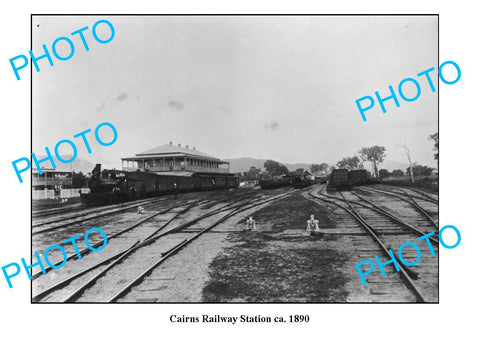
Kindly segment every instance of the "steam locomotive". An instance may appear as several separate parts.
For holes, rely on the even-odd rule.
[[[135,172],[115,170],[101,170],[101,164],[96,164],[88,183],[91,192],[87,194],[81,194],[82,201],[90,205],[100,205],[117,203],[139,199],[170,194],[211,190],[238,188],[239,184],[239,179],[235,174],[225,173],[183,172],[179,175],[174,173],[162,174],[141,171],[139,170]]]

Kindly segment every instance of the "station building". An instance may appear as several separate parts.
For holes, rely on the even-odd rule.
[[[208,173],[218,173],[229,174],[229,162],[223,161],[217,158],[199,151],[195,147],[191,148],[188,145],[182,148],[181,144],[175,145],[171,143],[165,144],[149,150],[139,153],[132,157],[122,158],[122,169],[125,171],[146,171],[161,174],[174,174],[179,171],[183,172]]]
[[[72,188],[73,180],[73,176],[72,172],[64,171],[60,171],[53,169],[48,169],[42,168],[42,174],[39,174],[38,169],[34,168],[32,171],[32,199],[44,199],[65,198],[79,195],[74,194]]]

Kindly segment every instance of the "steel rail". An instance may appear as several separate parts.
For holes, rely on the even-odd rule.
[[[331,200],[325,199],[314,194],[310,193],[311,196],[321,200],[328,202],[337,206],[345,210],[360,223],[363,228],[371,235],[374,240],[380,247],[383,254],[388,258],[392,258],[387,247],[383,243],[377,235],[375,229],[367,223],[344,196],[340,191],[344,202],[346,202],[351,209],[350,210],[346,207]],[[409,273],[404,268],[402,263],[399,263],[398,262],[401,276],[407,285],[414,293],[418,302],[427,302],[426,298],[421,291],[415,284],[409,275]],[[343,200],[336,197],[335,200]],[[317,193],[320,195],[325,196],[324,194]]]
[[[38,302],[46,296],[51,293],[59,289],[73,281],[79,277],[103,265],[115,260],[136,246],[140,242],[137,240],[134,244],[127,248],[105,259],[100,262],[95,264],[92,266],[77,273],[66,279],[61,281],[54,285],[44,290],[36,295],[32,297],[32,302]]]
[[[41,210],[32,210],[32,218],[47,216],[59,213],[63,213],[76,211],[84,209],[88,209],[88,207],[89,206],[81,204],[83,205],[72,205],[69,207],[67,206]]]
[[[117,209],[108,210],[107,212],[100,213],[93,216],[82,219],[76,219],[80,217],[96,214],[97,212],[83,214],[68,218],[62,218],[51,222],[39,224],[31,227],[34,228],[39,226],[44,225],[55,223],[60,221],[64,221],[73,219],[73,221],[67,222],[50,227],[47,227],[36,231],[32,231],[32,235],[41,234],[67,226],[84,222],[93,219],[109,215],[112,215],[121,212],[143,205],[149,205],[161,201],[165,200],[164,198],[145,203],[135,204]]]
[[[407,188],[423,196],[425,199],[421,198],[424,200],[428,201],[432,201],[432,202],[437,204],[440,202],[437,199],[420,190],[415,189],[411,188]]]
[[[203,234],[209,231],[219,224],[231,217],[241,212],[274,200],[278,200],[286,196],[294,194],[297,190],[284,194],[266,199],[260,202],[251,203],[246,203],[241,205],[217,220],[210,225],[186,240],[184,240],[162,255],[161,258],[154,263],[145,270],[116,294],[106,302],[110,303],[114,302],[129,292],[131,288],[140,282],[146,276],[167,259],[195,240]]]
[[[410,198],[412,202],[423,215],[436,227],[437,231],[439,230],[439,226],[438,225],[430,215],[421,207],[409,193],[402,190],[401,191],[403,192]]]
[[[190,202],[188,201],[181,201],[175,206],[169,207],[146,218],[118,232],[113,234],[107,235],[107,240],[116,237],[125,233],[133,229],[154,217],[163,214],[167,213],[173,209],[186,205]],[[151,235],[153,235],[162,229],[167,225],[179,215],[186,212],[194,206],[198,206],[210,201],[216,200],[216,197],[212,199],[206,199],[193,201],[190,206],[178,213],[164,224]],[[85,248],[78,253],[82,256],[91,252],[90,248]],[[74,253],[66,257],[66,261],[73,259],[77,259],[78,257],[76,253]],[[105,242],[101,240],[91,245],[94,248],[98,247]],[[41,272],[37,272],[32,277],[32,281],[45,273]],[[59,261],[51,264],[56,266],[63,263],[63,259]],[[54,268],[50,266],[45,268],[46,272]],[[234,198],[246,196],[243,192],[241,195],[234,196]],[[230,203],[225,206],[231,205]]]
[[[107,240],[117,237],[137,227],[147,221],[161,214],[167,213],[173,209],[186,205],[189,202],[183,202],[179,205],[170,207],[163,210],[155,213],[118,232],[111,234],[107,235]],[[78,252],[82,257],[92,251],[86,247]],[[77,253],[73,253],[67,256],[66,261],[74,259],[78,259]],[[91,245],[92,248],[97,248],[105,242],[101,240]],[[36,273],[32,276],[32,280],[33,280],[46,273],[40,271]],[[63,263],[63,259],[51,264],[55,266],[59,265]],[[47,272],[53,268],[49,266],[43,269]]]
[[[73,219],[85,216],[99,212],[106,211],[126,209],[142,205],[149,205],[157,202],[166,200],[166,198],[152,198],[148,199],[140,200],[133,202],[129,202],[123,203],[116,205],[111,205],[93,208],[87,208],[88,211],[79,213],[75,215],[58,218],[51,220],[46,221],[42,221],[32,224],[32,229],[33,228],[58,222],[64,221],[69,219]]]
[[[352,201],[352,203],[356,204],[375,211],[381,214],[386,216],[392,220],[410,229],[420,235],[424,236],[428,235],[419,229],[413,226],[406,222],[402,219],[389,212],[375,204],[365,198],[360,196],[356,193],[351,191],[351,193],[357,197],[361,200],[373,206],[374,207],[369,207],[366,205],[359,202]],[[434,238],[429,238],[433,241],[438,245],[439,243],[438,239]]]
[[[422,200],[431,202],[435,204],[437,204],[439,203],[437,199],[431,196],[426,194],[425,192],[412,188],[409,187],[404,189],[410,190],[424,197],[413,196],[415,197]],[[385,185],[393,189],[397,189],[403,191],[405,190],[402,188],[390,185],[384,183],[383,185]],[[393,191],[391,192],[396,192],[394,191]]]
[[[399,193],[395,193],[388,191],[387,191],[371,188],[360,187],[361,190],[370,191],[381,193],[383,193],[390,196],[395,197],[408,203],[412,206],[426,218],[438,229],[438,225],[428,213],[421,207],[418,204],[408,193],[402,192],[410,198],[408,199],[404,197]]]
[[[376,188],[371,188],[373,189],[382,190],[386,192],[389,192],[397,194],[403,194],[403,188],[395,186],[382,183],[382,185],[390,187],[390,190],[388,190],[384,188],[380,189]],[[422,197],[414,194],[413,196],[418,199],[431,202],[431,203],[438,204],[438,201],[430,197],[425,195]],[[420,193],[420,192],[411,188],[406,188],[408,189],[417,192],[415,193]],[[400,190],[401,192],[396,191],[396,190]]]
[[[133,246],[102,261],[85,270],[79,272],[65,280],[58,283],[32,298],[32,300],[38,301],[46,296],[46,295],[55,291],[79,277],[83,275],[87,272],[91,271],[104,264],[116,259],[128,250],[132,250],[132,252],[143,246],[147,245],[168,234],[174,233],[184,228],[194,224],[200,220],[229,209],[228,206],[232,203],[230,203],[222,207],[214,210],[163,233],[155,236],[157,233],[170,223],[174,219],[171,219],[165,223],[159,228],[140,242],[135,243]],[[112,235],[109,237],[115,237],[128,231],[139,225],[152,217],[147,217],[147,218],[126,229]],[[192,207],[197,205],[195,201],[191,206],[175,215],[175,217],[185,212]],[[35,278],[43,274],[42,271],[34,275]],[[73,254],[69,258],[75,258],[77,254]],[[241,205],[245,205],[246,204],[241,204],[234,207],[234,209]],[[96,244],[102,244],[104,241],[100,241]],[[86,252],[84,248],[80,253]],[[97,247],[96,245],[92,245],[93,247]],[[204,201],[211,201],[209,200],[201,200]],[[169,209],[176,208],[173,207]]]

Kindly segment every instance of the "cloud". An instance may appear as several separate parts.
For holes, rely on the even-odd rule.
[[[173,109],[180,110],[184,108],[183,102],[182,104],[180,101],[171,100],[173,101],[169,101],[168,106],[171,109]]]
[[[270,130],[274,131],[278,129],[279,127],[278,121],[277,123],[276,121],[265,125],[265,128],[268,130]]]
[[[127,93],[123,93],[117,96],[117,98],[118,101],[125,101],[123,100],[127,99],[128,95]]]

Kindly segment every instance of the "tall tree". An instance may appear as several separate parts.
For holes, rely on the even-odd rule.
[[[277,175],[288,174],[289,174],[289,171],[287,167],[281,164],[278,170]]]
[[[249,170],[249,171],[244,172],[244,176],[246,180],[256,180],[260,178],[261,170],[255,167],[256,166],[251,166]]]
[[[346,169],[353,170],[362,169],[363,165],[360,158],[357,156],[353,156],[351,157],[345,157],[337,163],[337,167],[341,169]]]
[[[406,171],[407,173],[408,174],[413,172],[416,176],[429,176],[432,174],[433,168],[426,166],[420,165],[416,163],[413,163],[413,171],[411,171],[412,167],[408,167]]]
[[[436,160],[438,160],[439,156],[439,139],[438,132],[431,135],[430,135],[428,139],[434,141],[434,151],[435,149],[434,158]]]
[[[264,164],[266,171],[269,175],[278,175],[279,170],[280,166],[281,166],[279,162],[271,160],[266,160]]]
[[[398,177],[404,176],[404,172],[400,169],[395,169],[397,170],[393,170],[391,174],[393,175],[391,176]]]
[[[303,174],[305,171],[305,169],[301,168],[297,168],[293,173],[296,175],[303,175]]]
[[[385,154],[386,149],[382,146],[374,145],[376,146],[366,147],[363,148],[359,151],[360,157],[363,161],[368,161],[372,163],[373,170],[376,178],[379,178],[378,169],[378,164],[382,163],[386,155]]]
[[[380,169],[379,172],[379,176],[381,179],[389,177],[391,175],[388,170],[384,169]]]
[[[312,174],[316,175],[322,172],[326,172],[328,170],[329,166],[329,165],[325,163],[320,163],[322,164],[311,164],[310,169],[310,170],[312,173]]]

